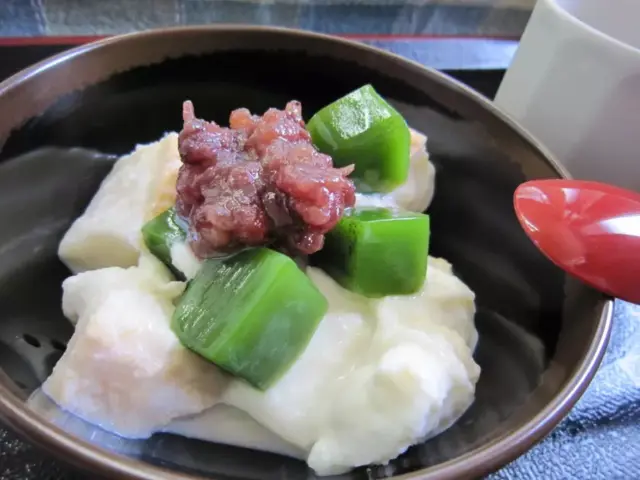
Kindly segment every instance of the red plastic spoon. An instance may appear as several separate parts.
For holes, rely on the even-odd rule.
[[[514,205],[517,217],[530,238],[543,253],[558,266],[588,284],[612,296],[640,304],[640,194],[613,186],[591,181],[550,179],[525,182],[517,188],[514,194]]]

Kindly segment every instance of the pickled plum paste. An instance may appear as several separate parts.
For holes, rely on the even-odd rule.
[[[246,246],[271,245],[293,254],[310,254],[322,249],[324,234],[334,227],[346,208],[355,204],[355,186],[347,177],[353,170],[353,166],[334,169],[332,159],[316,150],[302,118],[301,104],[296,101],[289,102],[284,110],[270,108],[262,116],[252,115],[245,107],[231,112],[228,128],[196,118],[193,105],[189,100],[183,106],[184,125],[178,140],[180,157],[183,163],[178,175],[176,208],[179,214],[188,220],[190,227],[190,244],[197,256],[204,258],[223,252],[230,252]]]

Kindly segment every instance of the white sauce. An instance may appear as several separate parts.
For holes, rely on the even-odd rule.
[[[368,299],[345,290],[320,270],[309,268],[307,274],[329,300],[329,311],[303,354],[278,383],[264,393],[232,378],[182,347],[170,329],[172,302],[185,285],[171,280],[166,269],[142,248],[138,231],[151,212],[170,201],[175,178],[175,152],[166,146],[175,140],[171,135],[158,143],[141,147],[118,162],[89,207],[67,233],[60,247],[60,256],[76,271],[111,266],[132,268],[106,268],[73,276],[63,284],[63,311],[78,326],[68,348],[42,390],[66,411],[128,438],[143,438],[155,431],[167,431],[201,439],[262,449],[306,459],[319,474],[340,473],[358,465],[387,462],[415,443],[439,433],[457,419],[472,402],[479,369],[471,357],[478,337],[473,322],[474,294],[454,276],[447,261],[430,258],[424,289],[416,295]],[[358,195],[358,205],[381,205],[423,212],[433,197],[435,172],[426,152],[426,137],[413,131],[409,181],[388,195]],[[192,279],[200,264],[186,244],[177,244],[170,249],[174,265]],[[69,415],[35,397],[31,404],[59,423]],[[156,168],[166,173],[156,175],[143,169]],[[130,188],[131,175],[136,175],[136,188]],[[105,236],[119,241],[98,241]]]
[[[164,432],[172,433],[191,438],[261,450],[285,455],[304,460],[307,456],[305,451],[289,443],[268,429],[257,422],[249,415],[243,411],[231,406],[223,404],[219,404],[202,413],[191,417],[183,417],[175,420],[163,429]]]

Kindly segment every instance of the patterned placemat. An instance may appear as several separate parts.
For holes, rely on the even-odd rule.
[[[245,23],[294,27],[335,34],[495,36],[518,37],[524,29],[536,0],[0,0],[0,36],[75,35],[115,34],[165,26],[219,23]]]

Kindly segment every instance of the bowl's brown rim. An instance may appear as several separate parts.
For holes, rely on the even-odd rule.
[[[605,352],[611,330],[613,300],[602,296],[600,319],[592,333],[589,346],[559,393],[535,416],[517,429],[450,461],[396,477],[398,479],[451,480],[481,476],[499,468],[523,453],[549,433],[569,411],[584,392],[595,374]],[[569,173],[539,141],[521,127],[508,115],[483,96],[460,82],[432,69],[400,56],[353,40],[300,30],[279,27],[244,25],[213,25],[164,28],[115,36],[93,42],[53,56],[17,73],[0,83],[0,96],[42,71],[76,56],[83,55],[112,44],[132,41],[139,38],[169,35],[182,31],[197,33],[217,33],[268,32],[319,39],[388,58],[408,69],[445,84],[470,98],[507,124],[531,145],[543,154],[545,160],[561,177],[570,178]],[[143,480],[171,479],[184,480],[202,478],[186,474],[180,474],[158,467],[114,454],[69,434],[50,423],[27,407],[24,401],[8,388],[4,383],[0,381],[0,416],[6,424],[32,442],[44,448],[69,463],[108,478],[125,478]]]

